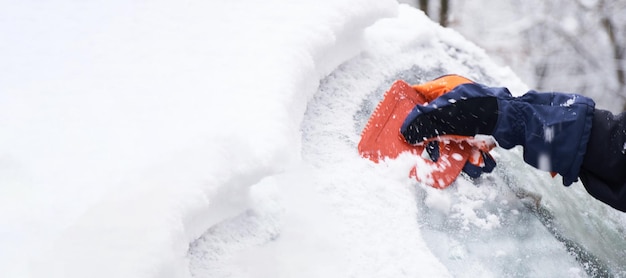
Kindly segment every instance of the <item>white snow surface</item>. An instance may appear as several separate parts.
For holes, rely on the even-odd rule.
[[[361,130],[375,105],[395,78],[417,83],[454,72],[493,86],[506,86],[519,95],[527,89],[509,69],[496,66],[485,53],[452,30],[441,28],[415,9],[388,0],[252,1],[87,1],[60,0],[44,1],[4,1],[0,16],[0,174],[0,277],[504,277],[586,277],[589,273],[527,208],[528,196],[543,196],[541,203],[553,213],[562,233],[584,246],[618,273],[624,263],[623,215],[590,198],[579,183],[567,189],[557,180],[522,163],[520,150],[492,152],[499,164],[495,172],[474,180],[462,176],[447,190],[432,189],[407,178],[415,159],[407,155],[378,165],[359,157],[356,148]]]

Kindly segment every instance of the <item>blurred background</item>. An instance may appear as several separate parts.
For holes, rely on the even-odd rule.
[[[578,93],[592,97],[596,102],[598,107],[617,113],[626,110],[626,77],[624,60],[626,44],[626,0],[502,0],[498,1],[478,0],[399,0],[399,2],[411,5],[424,11],[430,18],[444,26],[454,29],[484,49],[499,64],[510,67],[530,88],[540,91],[554,91]]]

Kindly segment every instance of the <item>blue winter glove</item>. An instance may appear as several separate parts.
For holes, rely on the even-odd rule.
[[[490,87],[475,83],[469,83],[460,85],[424,106],[416,106],[407,117],[401,129],[401,133],[409,143],[414,144],[448,135],[473,136],[477,134],[492,135],[501,146],[507,149],[520,145],[524,147],[524,160],[529,164],[539,169],[558,173],[562,175],[564,184],[568,185],[577,180],[578,175],[589,137],[595,104],[591,99],[575,94],[553,93],[542,93],[531,91],[520,97],[513,97],[506,88]]]

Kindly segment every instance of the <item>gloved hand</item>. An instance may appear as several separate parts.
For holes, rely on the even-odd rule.
[[[461,134],[455,134],[454,140],[462,140],[470,143],[472,150],[469,158],[462,170],[472,178],[477,178],[484,172],[488,173],[492,171],[496,164],[495,159],[488,153],[496,144],[479,141],[473,139],[469,136],[457,136]],[[474,82],[464,77],[456,75],[446,75],[425,83],[411,86],[429,102],[430,102],[451,91],[458,86],[462,84],[469,84]],[[439,153],[441,142],[437,141],[429,141],[426,145],[426,149],[432,161],[437,161],[440,157]]]
[[[432,138],[445,136],[462,136],[471,137],[477,134],[492,134],[497,120],[498,113],[497,98],[488,91],[477,88],[470,90],[461,90],[467,87],[473,88],[479,85],[465,78],[468,82],[461,83],[457,81],[460,77],[455,75],[447,75],[421,85],[414,86],[414,88],[428,88],[417,91],[423,94],[427,91],[439,91],[441,87],[445,86],[446,94],[441,94],[424,106],[416,106],[408,116],[401,128],[401,132],[407,141],[413,145]]]
[[[443,140],[447,137],[464,136],[471,137],[479,134],[492,135],[500,146],[507,149],[520,145],[524,147],[524,160],[536,168],[561,174],[565,185],[569,185],[577,179],[591,129],[591,124],[595,104],[592,100],[581,95],[558,93],[542,93],[531,91],[520,97],[513,97],[506,88],[489,87],[476,83],[462,83],[454,82],[459,76],[445,76],[434,81],[438,83],[448,83],[455,86],[426,105],[417,105],[407,117],[401,128],[401,133],[410,144],[419,144],[426,141]]]

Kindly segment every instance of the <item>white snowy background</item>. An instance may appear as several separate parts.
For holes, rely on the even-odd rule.
[[[485,84],[508,87],[517,95],[528,89],[510,69],[495,65],[483,51],[450,29],[441,28],[416,9],[387,0],[253,1],[43,1],[3,1],[0,11],[0,272],[1,277],[495,277],[575,277],[625,275],[625,216],[588,196],[580,184],[566,188],[547,174],[524,165],[520,149],[492,151],[499,165],[494,172],[475,180],[462,176],[447,190],[432,189],[407,178],[414,159],[408,156],[378,165],[360,158],[356,150],[360,132],[387,87],[398,78],[416,84],[447,73],[458,73]],[[540,213],[533,209],[541,196]]]

